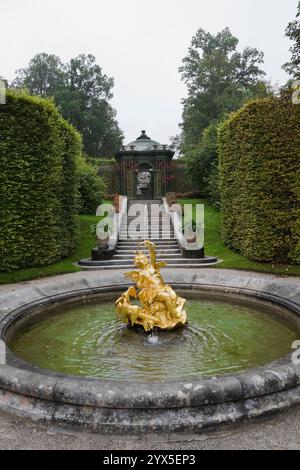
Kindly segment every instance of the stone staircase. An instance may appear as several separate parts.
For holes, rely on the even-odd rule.
[[[151,204],[161,204],[161,200],[153,200],[141,201],[132,200],[128,202],[128,214],[130,214],[130,207],[134,204],[142,204],[144,209],[138,229],[138,233],[131,228],[131,222],[136,218],[136,214],[132,216],[128,215],[127,220],[124,220],[120,228],[119,239],[116,251],[112,258],[108,260],[87,263],[86,269],[132,269],[135,253],[138,250],[148,252],[144,247],[139,244],[145,240],[151,240],[157,247],[157,260],[164,261],[172,268],[177,268],[204,267],[217,262],[215,258],[205,257],[207,258],[184,258],[180,251],[179,246],[174,234],[174,230],[168,214],[162,213],[159,216],[151,214]]]

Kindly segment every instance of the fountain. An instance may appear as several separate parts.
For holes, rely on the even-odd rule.
[[[130,286],[126,292],[116,301],[116,309],[118,318],[125,323],[132,327],[136,325],[141,325],[147,333],[156,329],[164,330],[171,330],[185,325],[187,321],[187,316],[183,307],[186,301],[184,298],[179,297],[171,287],[165,283],[160,272],[160,268],[166,266],[166,262],[157,262],[156,255],[156,247],[150,240],[140,243],[149,249],[149,257],[142,251],[137,251],[134,261],[135,266],[141,271],[133,271],[125,274],[125,276],[137,284],[138,291],[134,286]],[[130,298],[139,299],[141,305],[133,305]]]
[[[157,259],[155,246],[149,241],[144,241],[134,258],[135,270],[125,273],[128,282],[124,282],[124,272],[118,271],[79,273],[62,281],[56,278],[41,281],[38,286],[30,286],[17,293],[12,292],[0,298],[1,365],[0,370],[0,409],[16,414],[53,423],[107,433],[172,432],[199,432],[227,423],[232,423],[282,410],[300,402],[300,366],[293,361],[293,346],[300,338],[300,286],[283,280],[241,273],[233,275],[218,269],[201,270],[166,269],[163,277],[160,269],[166,266]]]

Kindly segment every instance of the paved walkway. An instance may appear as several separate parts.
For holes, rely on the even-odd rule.
[[[158,449],[180,449],[184,450],[203,449],[300,449],[300,407],[267,420],[254,421],[234,427],[226,427],[219,431],[200,435],[192,435],[132,436],[106,436],[82,432],[67,431],[55,427],[51,427],[8,415],[0,411],[0,449],[105,449],[110,450],[125,449]],[[0,295],[12,291],[18,290],[33,284],[42,284],[46,279],[41,279],[16,284],[0,285]],[[75,279],[82,276],[82,272],[59,276],[60,279]],[[282,283],[293,282],[300,285],[300,278],[288,277],[282,277]],[[222,270],[223,274],[227,272],[231,276],[242,276],[242,271]],[[253,278],[264,278],[266,274],[250,273]],[[106,274],[103,270],[103,274],[99,272],[99,278],[105,278]],[[86,278],[95,273],[85,272]],[[268,276],[277,280],[278,276]],[[199,274],[199,268],[194,271]],[[205,268],[201,272],[207,272]]]
[[[33,423],[23,419],[13,417],[0,413],[0,449],[24,449],[28,450],[49,449],[67,450],[71,449],[112,450],[193,450],[197,449],[206,450],[219,450],[223,449],[242,450],[252,449],[269,450],[300,450],[300,408],[294,410],[272,419],[244,424],[237,427],[224,428],[222,431],[200,435],[172,435],[150,436],[106,436],[84,432],[65,431],[57,428]]]
[[[38,285],[43,283],[47,280],[52,279],[59,279],[63,280],[68,279],[72,280],[83,276],[87,278],[90,276],[94,276],[96,272],[100,281],[101,278],[106,279],[107,275],[107,271],[103,270],[104,271],[99,270],[99,271],[87,271],[83,273],[82,271],[74,273],[66,274],[53,277],[46,277],[29,281],[19,283],[7,284],[0,284],[0,294],[18,290],[19,289],[27,287],[31,285]],[[282,279],[282,283],[288,282],[292,282],[300,285],[300,277],[282,276],[273,275],[262,273],[251,272],[225,269],[221,270],[219,269],[213,268],[217,272],[221,272],[224,274],[228,273],[228,276],[236,277],[244,275],[247,276],[251,275],[252,278],[259,278],[264,279],[266,276],[270,279]],[[202,272],[204,277],[205,273],[211,272],[212,268],[189,268],[191,269],[184,269],[183,273],[187,272],[198,274]],[[108,274],[119,273],[123,271],[124,270],[118,269],[116,270],[110,270]],[[167,268],[162,271],[162,273],[172,271]],[[125,273],[128,269],[124,269]]]

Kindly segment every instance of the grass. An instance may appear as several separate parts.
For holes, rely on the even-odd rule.
[[[197,199],[181,199],[180,204],[192,204],[194,205],[198,203],[205,205],[205,251],[207,255],[217,256],[222,262],[215,267],[220,268],[235,269],[269,273],[280,275],[291,275],[300,276],[300,266],[257,262],[250,260],[238,253],[228,248],[223,242],[221,236],[221,214],[205,200]]]

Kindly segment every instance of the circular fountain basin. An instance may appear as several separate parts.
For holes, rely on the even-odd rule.
[[[2,349],[5,359],[0,367],[0,407],[11,412],[65,425],[83,427],[102,432],[153,432],[158,431],[197,432],[223,424],[266,415],[300,402],[300,369],[292,353],[292,346],[300,337],[300,287],[282,281],[250,279],[245,273],[235,280],[226,278],[221,271],[207,272],[198,280],[193,270],[185,272],[183,284],[178,272],[166,271],[165,277],[179,294],[187,298],[188,326],[177,331],[146,334],[138,330],[128,328],[115,320],[114,299],[128,287],[123,282],[123,273],[111,273],[93,273],[83,276],[80,272],[73,282],[45,281],[38,286],[1,297],[1,321]]]
[[[273,361],[289,353],[293,342],[300,338],[300,334],[294,326],[278,315],[274,316],[274,309],[269,305],[258,303],[254,305],[233,297],[224,296],[204,295],[200,291],[197,295],[198,299],[188,299],[186,306],[189,323],[185,327],[176,330],[146,334],[141,329],[129,328],[115,319],[114,296],[109,301],[87,302],[83,305],[63,306],[50,311],[38,314],[16,324],[7,335],[7,346],[16,356],[29,364],[60,373],[84,377],[119,380],[156,381],[206,378],[240,371]],[[190,292],[182,292],[189,297]]]

